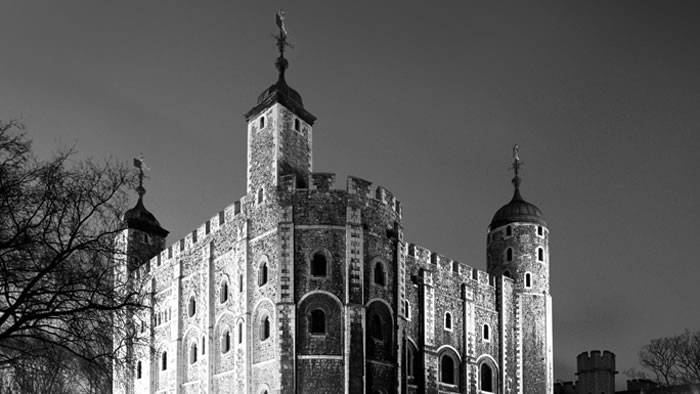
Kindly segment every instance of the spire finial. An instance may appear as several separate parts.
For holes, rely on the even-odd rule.
[[[146,193],[146,189],[143,186],[144,170],[150,170],[145,164],[144,160],[144,155],[141,153],[138,158],[134,158],[133,163],[135,167],[139,169],[139,185],[136,189],[139,196],[139,201],[141,201],[143,197]]]
[[[513,147],[513,160],[514,158],[513,166],[510,168],[514,170],[514,177],[512,180],[517,193],[521,182],[519,175],[519,171],[523,163],[521,163],[519,156],[519,147],[516,143]]]
[[[279,51],[279,56],[276,61],[275,65],[279,72],[279,79],[283,81],[285,72],[288,67],[288,61],[285,59],[284,54],[286,47],[293,47],[287,41],[287,33],[286,28],[284,23],[285,17],[285,11],[281,9],[276,12],[276,24],[279,30],[279,34],[273,37],[277,39],[276,45]]]

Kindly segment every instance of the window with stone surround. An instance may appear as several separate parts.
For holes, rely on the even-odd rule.
[[[161,355],[161,370],[163,371],[167,370],[167,351],[163,351]]]
[[[258,276],[258,286],[262,286],[266,284],[268,280],[268,270],[267,265],[265,261],[261,261]]]
[[[189,317],[193,317],[195,315],[196,311],[196,303],[194,295],[189,298],[188,309],[188,313]]]
[[[383,340],[383,323],[381,317],[377,314],[376,314],[372,317],[371,321],[370,330],[372,338],[381,341]]]
[[[490,327],[488,324],[484,324],[482,328],[482,338],[484,341],[489,342],[490,340]]]
[[[411,313],[410,304],[408,300],[405,300],[404,303],[404,314],[406,319],[409,320],[411,319]]]
[[[537,250],[537,255],[538,261],[543,262],[544,260],[544,252],[543,248],[539,247]]]
[[[223,334],[221,338],[221,353],[226,353],[230,350],[231,346],[230,330],[226,329]]]
[[[452,316],[450,312],[446,312],[444,316],[444,328],[445,330],[452,331]]]
[[[537,226],[537,235],[542,237],[544,235],[543,228],[542,226]]]
[[[193,342],[190,346],[189,358],[190,364],[193,364],[197,362],[198,351],[196,342]]]
[[[317,251],[313,253],[311,261],[310,272],[312,277],[326,277],[328,270],[327,258],[325,253],[321,251]]]
[[[386,277],[383,263],[381,261],[377,261],[374,268],[373,273],[373,280],[374,284],[381,286],[386,286]]]
[[[260,331],[260,335],[261,341],[264,341],[270,338],[270,321],[268,316],[264,316],[261,323]]]
[[[143,362],[139,361],[137,363],[136,373],[136,377],[137,379],[141,379],[142,375],[142,363]]]
[[[238,342],[240,345],[243,341],[243,332],[244,326],[243,328],[243,323],[239,323],[238,326]]]
[[[220,289],[220,303],[225,303],[228,299],[228,283],[226,279],[224,279],[221,284]]]
[[[532,285],[531,273],[530,272],[526,272],[525,275],[525,286],[526,288],[530,288]]]
[[[262,129],[265,127],[265,117],[264,115],[260,117],[259,122],[259,128]]]
[[[309,330],[311,334],[315,334],[317,335],[326,333],[326,316],[323,310],[317,309],[311,312],[309,316]]]
[[[494,388],[494,375],[491,367],[487,363],[482,363],[480,367],[479,382],[479,390],[486,392],[493,392]]]
[[[440,383],[452,385],[458,385],[458,376],[459,378],[458,364],[451,354],[444,352],[440,358],[440,371],[439,375],[440,379]]]

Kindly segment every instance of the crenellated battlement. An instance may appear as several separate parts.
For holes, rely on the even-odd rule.
[[[402,207],[400,201],[395,197],[393,193],[383,186],[376,186],[375,188],[371,182],[355,176],[348,176],[347,179],[345,191],[350,194],[357,195],[380,202],[385,205],[389,206],[401,219],[402,216]],[[307,183],[309,191],[327,192],[342,190],[335,188],[336,184],[336,173],[316,172],[308,175]],[[287,192],[291,192],[304,189],[298,187],[299,183],[296,174],[281,176],[278,183],[278,189]]]
[[[494,285],[495,282],[492,277],[488,272],[479,270],[468,265],[440,254],[418,245],[411,243],[407,243],[407,255],[422,264],[429,265],[434,265],[437,269],[450,272],[455,275],[459,275],[467,279],[471,279],[483,284]]]
[[[242,210],[246,196],[234,202],[213,216],[184,237],[168,246],[141,267],[142,273],[164,266],[170,266],[181,254],[186,254],[193,248],[206,241],[207,238],[215,234],[223,228],[225,223],[231,222],[237,217],[243,213]]]
[[[577,356],[577,367],[578,373],[600,370],[615,370],[615,354],[609,351],[603,351],[596,350],[588,352],[583,352]]]

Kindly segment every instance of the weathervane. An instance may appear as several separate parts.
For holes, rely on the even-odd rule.
[[[515,175],[512,181],[516,189],[519,188],[520,183],[519,172],[520,168],[521,168],[523,163],[521,163],[519,156],[519,148],[518,144],[514,144],[516,145],[513,145],[513,160],[514,158],[513,166],[510,168],[514,170]]]
[[[288,36],[284,22],[285,18],[285,14],[284,10],[280,9],[276,14],[276,24],[279,29],[279,35],[272,35],[277,41],[276,45],[279,51],[279,56],[275,64],[280,74],[279,78],[284,81],[284,75],[285,71],[288,67],[288,61],[284,57],[284,53],[287,46],[293,48],[293,46],[287,42],[287,36]]]
[[[143,186],[144,170],[150,170],[146,165],[144,161],[144,155],[141,153],[138,158],[134,158],[133,163],[134,167],[139,168],[139,185],[136,190],[139,195],[140,200],[146,192],[145,188]]]

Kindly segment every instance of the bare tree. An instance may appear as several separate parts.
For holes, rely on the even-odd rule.
[[[667,386],[682,384],[695,384],[700,383],[700,332],[687,331],[677,336],[654,339],[648,344],[643,346],[639,355],[641,365],[651,371],[660,385]]]
[[[107,161],[99,165],[91,160],[77,160],[72,149],[59,151],[46,161],[33,156],[31,143],[18,122],[0,123],[0,368],[24,366],[25,376],[31,380],[33,373],[53,374],[51,362],[65,370],[76,369],[109,374],[114,357],[122,343],[114,343],[113,331],[117,330],[125,341],[133,339],[133,330],[128,317],[133,313],[119,313],[144,308],[143,294],[136,281],[130,281],[127,275],[115,275],[115,264],[122,264],[125,258],[114,242],[115,235],[124,228],[121,218],[128,199],[128,190],[135,185],[136,174],[124,165]],[[56,364],[57,359],[73,361]]]

